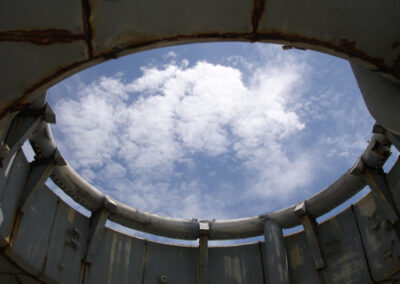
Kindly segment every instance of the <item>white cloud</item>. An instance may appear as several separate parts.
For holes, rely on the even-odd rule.
[[[328,106],[314,103],[313,98],[304,99],[308,76],[312,69],[303,59],[287,55],[283,56],[274,48],[259,48],[258,52],[267,64],[247,61],[242,57],[233,57],[229,59],[235,64],[226,66],[200,61],[190,67],[186,59],[179,62],[172,61],[162,67],[142,67],[142,76],[130,81],[120,75],[100,78],[75,90],[77,97],[66,96],[55,105],[58,123],[55,134],[64,156],[89,181],[119,200],[141,209],[166,215],[189,218],[230,218],[256,214],[279,207],[288,200],[294,200],[299,190],[304,190],[316,177],[315,163],[321,161],[322,152],[332,153],[325,148],[304,147],[305,135],[310,124],[334,117],[341,118],[341,113],[323,113]],[[336,136],[322,135],[312,143],[335,145]],[[244,72],[235,67],[240,63],[252,69],[252,73]],[[343,154],[358,147],[358,145],[350,149],[333,148]],[[252,202],[252,208],[241,207],[242,202]],[[205,161],[212,166],[204,170],[204,178],[201,174]],[[166,54],[167,59],[176,60],[177,54]],[[339,129],[333,124],[338,133],[348,133],[347,129]]]

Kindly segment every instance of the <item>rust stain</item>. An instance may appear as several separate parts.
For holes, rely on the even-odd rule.
[[[0,32],[0,41],[23,42],[27,42],[39,45],[49,45],[57,43],[70,43],[77,40],[84,40],[85,36],[81,34],[73,34],[70,30],[50,29],[45,29],[41,30],[14,30],[10,31]]]
[[[253,30],[252,31],[254,36],[254,41],[256,41],[257,37],[257,33],[260,21],[264,12],[265,8],[265,0],[254,0],[253,4],[253,8],[251,20]]]
[[[26,100],[34,91],[49,84],[54,81],[63,74],[86,64],[93,60],[104,59],[117,58],[119,53],[128,50],[144,48],[153,46],[179,42],[198,40],[228,40],[261,41],[270,41],[296,43],[306,44],[312,46],[326,48],[346,55],[351,58],[357,58],[370,63],[376,66],[375,71],[390,74],[400,79],[400,56],[394,61],[399,64],[392,66],[386,65],[383,58],[373,57],[363,51],[358,49],[355,42],[345,39],[340,40],[338,44],[336,43],[310,38],[295,34],[287,34],[273,31],[266,33],[215,33],[182,35],[176,35],[171,37],[119,46],[112,48],[112,50],[94,56],[91,43],[93,32],[90,23],[90,18],[91,8],[89,4],[89,0],[82,0],[83,9],[85,13],[86,36],[78,35],[83,39],[87,41],[90,55],[89,59],[77,62],[61,68],[53,73],[41,79],[33,85],[27,88],[22,96],[14,102],[0,111],[0,119],[9,113],[22,108],[26,106]],[[254,17],[254,23],[260,20],[265,3],[265,0],[256,0],[258,9],[255,9],[257,17]]]
[[[89,57],[92,58],[93,56],[93,48],[92,43],[93,35],[93,31],[91,23],[91,10],[92,12],[91,6],[89,0],[82,0],[82,12],[84,32],[86,36],[85,35],[85,40],[88,47],[88,49]]]
[[[391,74],[395,77],[400,78],[400,66],[396,66],[392,67],[386,65],[383,58],[373,57],[369,55],[360,49],[356,48],[356,42],[345,39],[341,39],[338,44],[333,42],[325,41],[320,40],[306,37],[295,34],[286,34],[278,32],[271,32],[269,33],[257,34],[257,40],[265,40],[286,41],[296,43],[301,43],[327,48],[343,54],[345,54],[351,58],[358,58],[371,63],[376,66],[375,71]]]

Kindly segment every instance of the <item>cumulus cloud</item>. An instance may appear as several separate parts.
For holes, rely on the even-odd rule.
[[[295,138],[303,137],[312,116],[314,121],[326,119],[327,115],[304,101],[307,77],[313,68],[303,60],[289,55],[282,56],[276,49],[258,51],[268,64],[251,62],[240,56],[230,57],[231,64],[223,65],[200,61],[192,65],[185,59],[176,63],[177,54],[171,51],[164,56],[171,61],[161,67],[142,66],[142,76],[130,80],[121,74],[97,79],[86,85],[81,85],[67,96],[57,102],[55,107],[58,123],[55,133],[59,145],[70,164],[92,183],[110,195],[134,207],[170,216],[190,218],[230,218],[262,213],[270,208],[274,209],[287,199],[291,200],[298,190],[304,190],[314,179],[313,165],[319,158],[321,151],[311,147],[297,151],[305,140]],[[252,210],[237,210],[248,202],[252,202]],[[237,64],[244,64],[253,72],[244,72]],[[327,142],[330,135],[317,140]]]

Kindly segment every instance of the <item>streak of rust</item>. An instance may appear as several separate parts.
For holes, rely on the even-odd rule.
[[[89,59],[74,63],[70,65],[61,68],[50,75],[43,78],[33,85],[27,88],[22,96],[5,108],[0,111],[0,119],[4,117],[8,113],[26,106],[26,99],[36,90],[45,86],[56,79],[63,74],[86,64],[93,60],[117,58],[119,53],[128,50],[138,49],[153,46],[157,44],[163,44],[168,45],[169,43],[199,40],[228,40],[232,41],[236,40],[251,41],[263,41],[286,42],[291,43],[295,46],[296,43],[306,44],[312,46],[326,48],[346,55],[351,58],[357,58],[370,63],[376,66],[375,71],[391,74],[400,80],[400,66],[396,65],[393,67],[386,65],[383,58],[373,57],[356,47],[356,42],[345,39],[342,39],[339,44],[306,37],[295,34],[288,34],[277,32],[270,32],[268,33],[215,33],[184,35],[178,35],[171,37],[155,40],[137,43],[129,44],[119,47],[115,47],[111,50],[94,56]],[[87,27],[90,36],[92,36],[90,25]],[[87,0],[81,0],[85,3],[89,4]],[[90,6],[85,9],[90,9]],[[396,58],[395,63],[398,63]]]
[[[92,58],[93,56],[93,48],[92,43],[93,35],[93,31],[91,23],[91,6],[89,0],[82,0],[82,12],[84,32],[86,36],[85,35],[85,39],[88,49],[89,57]]]
[[[251,20],[252,26],[252,31],[255,36],[254,42],[256,40],[256,36],[259,26],[259,24],[265,9],[265,0],[254,0],[253,3],[253,8]]]
[[[84,40],[85,36],[81,34],[73,34],[70,30],[50,29],[45,29],[41,30],[14,30],[10,31],[0,32],[0,41],[23,42],[27,42],[39,45],[49,45],[57,43],[70,43],[77,40]]]
[[[400,79],[400,66],[396,66],[392,67],[386,65],[383,58],[373,57],[369,55],[360,49],[357,49],[356,42],[345,39],[340,40],[339,44],[334,43],[306,37],[294,34],[286,34],[278,32],[273,32],[269,33],[257,34],[257,41],[263,40],[286,41],[296,43],[303,43],[308,44],[313,46],[317,46],[327,48],[335,51],[339,53],[345,54],[351,58],[358,58],[364,61],[371,63],[377,67],[374,71],[376,71],[390,74]]]

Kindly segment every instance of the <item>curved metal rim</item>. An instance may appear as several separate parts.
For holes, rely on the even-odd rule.
[[[104,210],[109,213],[109,220],[133,229],[165,237],[179,239],[196,240],[201,234],[205,234],[212,240],[236,239],[259,236],[263,234],[264,222],[268,219],[273,219],[283,228],[290,228],[300,224],[299,218],[294,212],[295,204],[280,210],[257,216],[245,218],[226,220],[201,221],[166,217],[146,212],[117,201],[98,190],[87,182],[67,164],[60,166],[56,166],[51,176],[52,180],[67,194],[79,203],[91,211]],[[316,218],[328,212],[348,199],[364,188],[366,184],[362,176],[354,174],[358,167],[366,166],[374,168],[378,168],[382,166],[390,155],[390,144],[383,134],[374,134],[366,148],[354,166],[329,186],[304,201],[308,214]],[[40,128],[30,140],[33,147],[38,157],[50,157],[57,149],[50,126],[43,122]],[[205,232],[200,230],[200,222],[209,223],[209,230]]]

